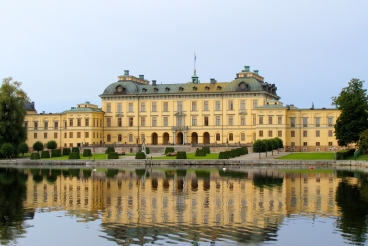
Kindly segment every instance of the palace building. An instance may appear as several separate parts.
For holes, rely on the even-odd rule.
[[[28,128],[28,138],[27,142],[31,147],[36,140],[45,143],[50,140],[55,140],[59,147],[67,147],[98,144],[139,144],[143,142],[150,145],[181,144],[185,145],[196,144],[250,144],[257,139],[264,139],[278,137],[284,140],[285,151],[321,151],[336,150],[338,146],[334,134],[334,125],[340,112],[337,108],[310,108],[304,109],[298,108],[293,105],[283,105],[277,93],[277,88],[275,84],[267,83],[257,70],[250,71],[249,66],[245,66],[241,72],[237,73],[234,80],[227,82],[219,82],[213,79],[206,83],[200,82],[195,70],[190,82],[179,84],[157,84],[156,80],[149,81],[145,79],[144,75],[134,76],[130,75],[128,70],[124,70],[124,75],[118,76],[118,80],[108,85],[100,96],[102,100],[102,107],[85,102],[61,113],[37,113],[33,104],[27,108],[27,115],[24,123]]]

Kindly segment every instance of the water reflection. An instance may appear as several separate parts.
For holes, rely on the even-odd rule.
[[[41,208],[43,212],[65,210],[67,215],[75,216],[78,222],[88,223],[93,220],[100,220],[104,239],[125,245],[132,243],[141,244],[149,243],[162,244],[184,242],[192,244],[196,242],[219,243],[248,243],[277,242],[278,233],[285,225],[285,218],[293,217],[336,218],[336,229],[325,234],[340,233],[342,240],[352,243],[365,243],[367,239],[368,191],[368,175],[362,172],[327,170],[266,170],[178,169],[105,169],[94,171],[87,169],[45,169],[39,168],[26,170],[16,169],[0,169],[1,239],[4,244],[27,232],[25,220],[34,218],[34,211]]]

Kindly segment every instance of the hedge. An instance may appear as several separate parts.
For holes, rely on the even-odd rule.
[[[230,156],[231,158],[235,158],[237,156],[236,151],[235,149],[231,149],[230,152]]]
[[[146,159],[146,157],[145,153],[141,152],[137,152],[135,158],[136,159]]]
[[[83,153],[83,157],[91,157],[92,156],[91,149],[84,149]]]
[[[219,155],[218,159],[227,159],[227,155],[228,156],[226,152],[220,152]]]
[[[336,153],[336,159],[339,160],[343,160],[350,156],[353,156],[355,151],[355,149],[348,149],[346,150],[341,150],[337,152]]]
[[[114,147],[109,147],[105,150],[105,154],[107,154],[111,152],[115,152],[115,151]]]
[[[80,155],[79,152],[71,152],[69,155],[69,159],[80,159]]]
[[[45,150],[41,152],[41,158],[50,158],[50,154],[49,151],[46,150],[45,152]]]
[[[248,147],[246,146],[241,147],[244,149],[245,154],[246,154],[250,153],[248,151]]]
[[[52,149],[51,152],[51,157],[61,157],[61,150],[59,149]]]
[[[175,151],[174,147],[166,147],[165,150],[165,154],[173,152],[175,152]]]
[[[206,154],[210,154],[211,152],[210,151],[210,147],[206,146],[201,148],[205,151]]]
[[[245,150],[242,148],[237,148],[240,154],[240,155],[244,155],[245,154]]]
[[[224,152],[226,153],[226,155],[228,159],[232,158],[231,151],[229,150]]]
[[[75,152],[80,153],[80,151],[78,147],[72,147],[72,152]]]
[[[38,153],[31,153],[31,155],[30,159],[33,160],[37,159],[41,159],[40,156],[40,154]]]
[[[202,149],[197,148],[196,151],[195,156],[206,156],[206,152]]]
[[[187,156],[185,151],[178,151],[176,157],[176,159],[187,159]]]
[[[146,147],[146,154],[150,154],[150,150],[149,147]]]
[[[117,152],[112,152],[108,153],[108,159],[119,159],[119,156]]]
[[[63,155],[69,155],[71,151],[70,148],[63,148],[62,156]]]

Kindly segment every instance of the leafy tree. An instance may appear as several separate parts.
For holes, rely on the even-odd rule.
[[[283,140],[280,138],[276,137],[275,140],[277,141],[278,145],[277,149],[278,147],[278,152],[279,154],[279,149],[282,148],[284,148],[283,144]]]
[[[24,153],[28,153],[29,149],[28,145],[24,142],[22,142],[19,146],[19,152],[23,154],[21,155],[24,156]]]
[[[10,157],[10,160],[12,155],[13,155],[14,149],[12,144],[8,143],[5,143],[1,145],[0,151],[6,158]]]
[[[13,82],[11,77],[3,79],[0,89],[0,144],[5,143],[9,143],[13,145],[15,154],[18,155],[19,144],[27,139],[27,130],[24,124],[24,120],[26,113],[25,104],[30,101],[26,94],[20,87],[22,83],[15,81]]]
[[[361,133],[359,137],[360,137],[360,139],[358,143],[359,149],[364,153],[362,154],[366,154],[368,150],[368,129],[366,130],[365,130]]]
[[[38,141],[34,143],[33,146],[33,150],[37,151],[38,152],[44,149],[43,143],[39,141]]]
[[[272,147],[272,156],[273,154],[273,150],[277,150],[278,148],[278,140],[277,142],[276,138],[272,138],[274,139],[270,139]]]
[[[253,144],[253,152],[257,153],[258,151],[259,155],[259,159],[261,159],[261,152],[265,152],[266,150],[266,146],[263,140],[256,140]]]
[[[331,104],[336,106],[341,112],[340,116],[338,117],[335,126],[334,124],[335,131],[335,135],[339,146],[345,146],[352,143],[357,143],[359,140],[359,136],[364,130],[368,129],[368,98],[366,93],[366,89],[363,89],[363,83],[365,82],[355,78],[348,83],[348,87],[343,88],[338,97],[332,97],[333,103]]]
[[[56,141],[52,140],[51,140],[47,142],[46,145],[47,149],[52,149],[50,150],[55,149],[57,148],[57,144]]]

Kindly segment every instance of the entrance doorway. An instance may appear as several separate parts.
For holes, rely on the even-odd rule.
[[[166,145],[169,143],[169,135],[166,131],[163,135],[163,144]]]
[[[195,132],[194,131],[191,135],[191,143],[194,144],[198,144],[198,134]]]
[[[182,132],[178,132],[177,135],[177,139],[176,144],[183,144],[183,133]]]
[[[152,133],[151,137],[152,141],[152,145],[157,145],[158,143],[158,137],[157,133]]]
[[[203,143],[208,144],[210,143],[210,134],[207,132],[206,131],[203,135]]]

